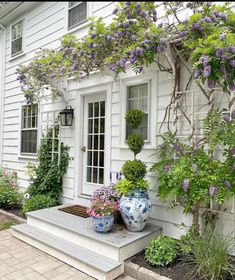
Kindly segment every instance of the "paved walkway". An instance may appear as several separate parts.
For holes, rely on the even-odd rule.
[[[47,254],[17,239],[12,236],[12,230],[0,231],[0,280],[69,280],[90,280],[95,279],[80,271]],[[134,278],[127,276],[121,276],[116,279],[119,280],[134,280]]]

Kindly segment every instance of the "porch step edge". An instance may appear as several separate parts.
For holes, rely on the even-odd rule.
[[[66,255],[75,260],[83,263],[94,268],[95,270],[99,270],[102,274],[107,274],[120,267],[124,265],[120,262],[118,262],[80,246],[58,237],[50,233],[46,232],[27,224],[22,224],[20,225],[12,226],[13,230],[13,236],[17,237],[17,233],[21,234],[40,243],[45,245],[65,255]],[[83,271],[92,276],[97,277],[89,273],[89,271]],[[122,271],[119,275],[123,273],[123,269],[119,270]],[[40,249],[39,245],[34,247],[36,247]],[[105,277],[101,279],[106,279]],[[23,239],[19,237],[21,239],[24,241]]]

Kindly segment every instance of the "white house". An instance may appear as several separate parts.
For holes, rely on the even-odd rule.
[[[139,157],[150,167],[155,161],[154,154],[158,141],[159,128],[164,116],[165,108],[169,101],[173,86],[173,75],[160,72],[154,65],[137,75],[130,69],[118,79],[103,73],[94,73],[81,82],[73,79],[68,80],[62,85],[66,90],[66,98],[68,102],[74,109],[74,123],[72,127],[62,129],[61,140],[70,147],[70,161],[67,173],[64,180],[63,203],[88,205],[91,193],[100,185],[110,185],[110,172],[119,172],[124,161],[131,158],[131,154],[125,142],[126,138],[126,126],[123,114],[130,108],[140,108],[145,111],[146,119],[145,127],[141,127],[145,140],[144,150]],[[19,64],[26,64],[30,62],[39,48],[59,48],[61,36],[69,33],[81,38],[86,35],[88,28],[87,17],[92,16],[103,17],[107,23],[111,21],[114,2],[105,2],[0,2],[0,137],[0,164],[17,171],[22,189],[28,187],[28,178],[25,172],[25,167],[28,161],[34,162],[36,158],[36,151],[39,144],[42,130],[45,126],[50,125],[61,110],[65,108],[66,103],[60,98],[54,102],[45,98],[38,106],[26,105],[19,83],[16,79],[16,69]],[[183,214],[181,207],[170,209],[167,203],[160,202],[156,195],[156,181],[154,174],[148,173],[148,178],[152,183],[152,187],[149,192],[153,205],[151,216],[152,222],[163,227],[163,233],[177,238],[181,232],[178,226],[182,223],[190,225],[192,216]],[[227,204],[228,211],[220,216],[225,228],[225,233],[235,232],[235,224],[234,201]],[[203,102],[202,97],[194,93],[198,90],[194,87],[188,94],[188,105],[198,109]],[[95,122],[99,120],[100,134],[94,136],[88,132],[88,115]],[[94,151],[85,144],[92,139],[98,148]],[[88,166],[87,156],[94,156],[94,161]],[[26,126],[23,118],[30,120]],[[43,88],[45,96],[47,96],[47,90]],[[182,125],[182,132],[186,128]]]

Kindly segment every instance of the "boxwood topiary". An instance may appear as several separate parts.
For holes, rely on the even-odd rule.
[[[126,179],[133,183],[136,183],[138,180],[143,179],[147,172],[146,165],[140,160],[132,160],[134,161],[129,160],[125,162],[122,168],[122,172]]]
[[[142,122],[145,115],[146,114],[142,111],[138,109],[133,109],[129,110],[125,115],[125,118],[128,125],[132,128],[137,128],[141,123]]]
[[[129,136],[127,142],[128,146],[130,149],[134,154],[134,158],[136,158],[136,155],[141,152],[142,149],[144,144],[144,138],[141,136],[137,134],[133,134]]]

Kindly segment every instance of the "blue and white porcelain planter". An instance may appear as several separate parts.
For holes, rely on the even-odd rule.
[[[115,216],[111,215],[110,216],[99,218],[93,216],[91,217],[92,225],[93,228],[96,232],[101,233],[105,233],[111,231],[114,221],[114,217]]]
[[[147,190],[140,190],[136,189],[133,194],[122,196],[120,200],[120,210],[119,210],[122,216],[124,222],[126,226],[129,231],[137,232],[143,230],[147,222],[149,215],[151,211],[152,204],[151,201],[148,196]]]

